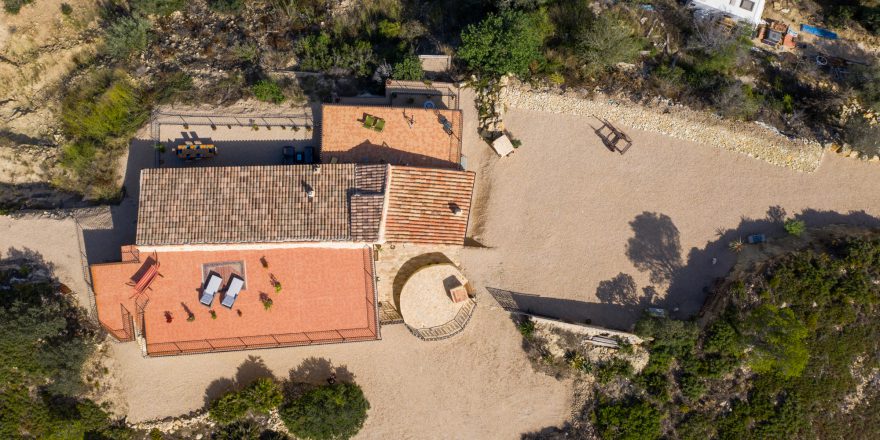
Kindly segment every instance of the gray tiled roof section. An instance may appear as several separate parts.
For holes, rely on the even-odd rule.
[[[326,241],[344,241],[350,239],[349,211],[349,198],[357,191],[355,164],[324,164],[317,173],[310,165],[277,166],[164,168],[143,170],[141,174],[139,207],[136,242],[140,245],[203,244],[261,242]],[[365,181],[375,186],[378,170],[364,170]],[[315,197],[310,200],[307,195],[307,187],[314,189]],[[380,177],[384,183],[384,167]]]

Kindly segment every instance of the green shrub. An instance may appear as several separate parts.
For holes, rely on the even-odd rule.
[[[535,324],[533,320],[527,316],[523,316],[517,324],[517,329],[526,339],[530,339],[534,335],[535,329]]]
[[[55,183],[81,193],[92,199],[100,200],[115,199],[118,195],[117,171],[119,155],[127,147],[128,138],[149,118],[149,106],[145,104],[140,92],[128,78],[121,74],[104,71],[98,71],[89,75],[80,83],[70,88],[62,100],[61,119],[65,133],[72,141],[63,147],[60,164],[70,173]]]
[[[750,365],[755,372],[762,373],[773,373],[785,378],[789,378],[799,376],[807,364],[809,354],[804,340],[809,334],[804,324],[794,315],[791,309],[777,307],[765,304],[752,311],[746,319],[743,326],[749,338],[749,344],[754,348],[750,351],[748,359]]]
[[[183,9],[187,5],[187,0],[128,0],[132,11],[138,13],[146,15],[157,15],[164,16]]]
[[[229,391],[211,403],[209,410],[209,416],[218,423],[230,423],[241,420],[248,414],[267,414],[282,403],[284,397],[278,384],[270,378],[258,378],[244,389]]]
[[[399,62],[394,64],[392,78],[399,80],[406,80],[415,81],[422,80],[424,76],[421,62],[417,55],[410,54],[405,57]]]
[[[848,118],[844,128],[844,137],[852,146],[856,150],[864,154],[872,156],[875,155],[880,155],[880,124],[872,124],[864,118],[860,116],[853,116]]]
[[[238,391],[230,391],[220,397],[212,402],[209,408],[209,414],[210,418],[219,423],[230,423],[242,419],[246,415],[249,408],[249,403],[242,392]]]
[[[353,437],[361,428],[367,417],[367,411],[370,407],[360,387],[355,384],[337,383],[332,385],[322,386],[307,392],[302,396],[292,402],[288,402],[280,409],[280,417],[292,434],[299,438],[318,440],[324,440],[347,439]]]
[[[70,4],[66,3],[61,3],[60,8],[61,13],[66,16],[68,16],[72,14],[73,10],[72,6]]]
[[[381,20],[378,25],[379,34],[386,38],[391,39],[400,37],[401,32],[401,23],[387,20]]]
[[[33,3],[34,0],[3,0],[4,9],[7,13],[12,14],[18,14],[23,6]]]
[[[251,87],[251,89],[254,95],[258,100],[272,103],[279,104],[285,100],[285,97],[281,88],[278,83],[268,79],[259,81]]]
[[[375,63],[375,57],[372,46],[368,41],[358,40],[350,44],[341,40],[332,38],[330,34],[323,32],[316,35],[309,35],[297,41],[295,49],[298,59],[300,69],[334,74],[347,73],[362,77],[372,74]]]
[[[492,76],[498,76],[510,73],[522,76],[528,74],[530,64],[543,59],[540,49],[544,39],[541,26],[537,26],[536,17],[519,11],[507,10],[499,14],[491,14],[478,24],[468,26],[461,36],[462,43],[457,52],[458,58],[464,62],[468,70]]]
[[[243,8],[245,4],[243,0],[208,0],[208,5],[210,9],[216,12],[224,14],[236,14],[240,12]]]
[[[247,419],[233,422],[222,426],[213,433],[213,440],[261,440],[262,427],[254,420]]]
[[[786,231],[790,234],[794,236],[799,237],[803,234],[806,228],[805,222],[802,220],[790,219],[785,222],[784,226]]]
[[[603,439],[649,440],[660,438],[660,433],[662,416],[660,412],[644,401],[634,401],[632,402],[608,403],[600,403],[594,413],[593,418],[599,433]]]
[[[111,57],[118,60],[125,60],[136,54],[142,52],[148,45],[150,38],[150,32],[151,24],[147,19],[138,17],[124,17],[119,19],[111,25],[107,31],[104,47],[104,52]]]
[[[581,34],[577,38],[577,55],[583,65],[582,69],[589,75],[612,69],[617,63],[633,63],[638,60],[640,51],[644,44],[630,21],[622,16],[612,12],[605,12],[596,17],[590,25],[584,28]]]
[[[62,112],[61,117],[65,131],[73,139],[90,140],[101,143],[115,137],[124,137],[133,133],[148,119],[149,113],[143,106],[139,92],[131,81],[121,74],[106,72],[96,72],[81,85],[72,89],[62,100]]]
[[[247,388],[243,391],[245,400],[247,401],[250,410],[259,413],[268,413],[280,405],[283,400],[283,396],[280,387],[275,381],[270,378],[258,378]]]
[[[595,370],[595,374],[598,382],[603,384],[607,383],[616,378],[621,377],[631,377],[633,373],[632,365],[624,359],[614,358],[604,363],[600,364]]]

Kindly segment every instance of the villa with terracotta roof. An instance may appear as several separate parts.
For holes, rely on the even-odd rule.
[[[386,243],[463,244],[468,223],[474,179],[473,172],[373,164],[327,163],[320,165],[166,168],[146,169],[141,172],[136,244],[123,247],[121,262],[90,265],[92,284],[100,323],[120,340],[138,340],[146,354],[151,356],[380,339],[373,245]]]
[[[322,107],[323,127],[329,127],[321,132],[321,162],[326,163],[364,163],[459,169],[461,160],[462,114],[460,110],[433,108],[415,108],[384,106],[356,106],[327,104]]]

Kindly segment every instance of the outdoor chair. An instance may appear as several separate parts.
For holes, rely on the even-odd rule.
[[[244,280],[237,276],[233,275],[230,282],[223,299],[221,303],[224,306],[231,309],[235,301],[244,284]]]
[[[373,128],[377,121],[377,118],[371,115],[365,114],[364,117],[364,121],[363,126],[366,128]]]
[[[376,121],[372,128],[376,131],[379,132],[383,131],[385,124],[385,120],[380,118],[376,120]]]
[[[222,280],[222,278],[216,274],[212,273],[207,281],[200,300],[201,303],[207,306],[211,305],[215,295],[220,287]]]

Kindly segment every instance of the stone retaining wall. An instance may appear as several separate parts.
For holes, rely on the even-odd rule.
[[[714,146],[803,172],[814,172],[819,165],[823,152],[821,145],[815,142],[803,140],[793,140],[757,123],[725,120],[714,114],[692,110],[680,105],[675,105],[652,108],[628,102],[619,102],[602,95],[591,98],[583,98],[571,93],[564,94],[530,89],[529,85],[512,82],[501,90],[501,99],[505,107],[536,111],[585,116],[595,116],[623,126],[658,133],[679,139]]]

